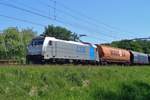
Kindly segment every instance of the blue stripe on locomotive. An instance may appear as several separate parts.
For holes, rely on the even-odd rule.
[[[89,51],[90,55],[90,60],[95,60],[95,55],[94,48],[92,47],[90,47],[90,53]]]
[[[85,47],[80,46],[76,46],[76,52],[78,53],[82,53],[82,54],[86,53],[86,51]]]

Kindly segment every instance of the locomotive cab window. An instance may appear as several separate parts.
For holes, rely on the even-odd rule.
[[[32,46],[41,45],[43,45],[44,41],[45,40],[40,40],[36,39],[38,40],[33,40],[31,43]]]
[[[52,45],[52,41],[49,41],[48,45],[49,43],[50,47]]]

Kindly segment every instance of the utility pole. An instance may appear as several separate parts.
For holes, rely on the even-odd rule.
[[[54,20],[56,20],[56,1],[54,1]]]

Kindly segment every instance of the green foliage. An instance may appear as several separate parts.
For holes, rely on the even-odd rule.
[[[73,33],[69,30],[68,30],[65,28],[59,26],[47,25],[49,26],[45,27],[45,30],[43,34],[41,35],[47,36],[54,37],[58,39],[67,40],[79,41],[79,36],[75,33]]]
[[[36,68],[34,64],[34,66],[17,66],[19,67],[12,66],[8,67],[6,66],[2,67],[1,65],[0,70],[0,98],[3,100],[149,100],[150,98],[150,69],[148,66],[144,66],[138,67],[139,66],[129,67],[116,66],[106,67],[108,66],[103,67],[85,66],[86,67],[76,66],[71,66],[73,65],[68,66],[48,65],[36,66]]]
[[[1,35],[0,36],[0,59],[10,59],[19,60],[20,62],[24,62],[26,54],[26,48],[28,44],[31,40],[36,34],[36,33],[31,30],[33,29],[24,29],[20,31],[19,32],[18,28],[14,27],[9,28],[5,29]]]
[[[9,28],[5,30],[4,31],[4,35],[3,33],[4,37],[5,46],[7,50],[7,54],[8,56],[6,57],[11,59],[15,57],[16,54],[16,57],[18,52],[19,54],[22,48],[21,41],[19,35],[19,30],[16,28]]]
[[[5,52],[6,51],[5,48],[6,50],[5,45],[4,38],[2,34],[0,34],[0,59],[5,58],[6,57]]]
[[[121,41],[115,41],[111,43],[111,47],[112,46],[125,49],[130,50],[141,52],[145,53],[150,54],[150,41],[142,40],[137,40],[133,41],[129,40],[123,40]]]

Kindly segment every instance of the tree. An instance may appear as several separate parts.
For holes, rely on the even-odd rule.
[[[32,42],[30,41],[34,38],[32,37],[36,37],[37,33],[38,32],[33,31],[33,29],[28,28],[26,29],[22,29],[20,33],[22,36],[22,40],[25,46],[26,46],[30,43],[28,42]]]
[[[79,40],[79,36],[75,33],[73,33],[69,30],[68,30],[65,28],[59,26],[47,25],[49,26],[45,27],[45,30],[43,34],[41,35],[47,36],[54,37],[58,39],[69,40],[78,41]]]
[[[35,32],[31,29],[22,29],[20,32],[18,28],[14,27],[11,27],[6,29],[3,32],[3,34],[0,34],[0,59],[10,59],[21,60],[25,60],[26,52],[26,50],[27,46],[32,39],[32,38],[36,36],[36,32]]]
[[[141,52],[145,53],[150,54],[150,41],[146,40],[133,40],[135,41],[129,40],[123,40],[119,41],[115,41],[110,44],[111,46],[125,49],[130,50]]]
[[[5,44],[3,34],[0,34],[0,59],[2,59],[6,57],[6,55]]]
[[[4,34],[5,45],[7,49],[7,53],[6,51],[7,55],[10,55],[6,57],[8,58],[6,59],[15,59],[17,56],[19,52],[20,54],[20,51],[21,47],[19,46],[21,46],[20,41],[19,34],[19,30],[17,28],[11,27],[13,28],[9,28],[5,30],[4,29],[4,33],[3,36]]]

